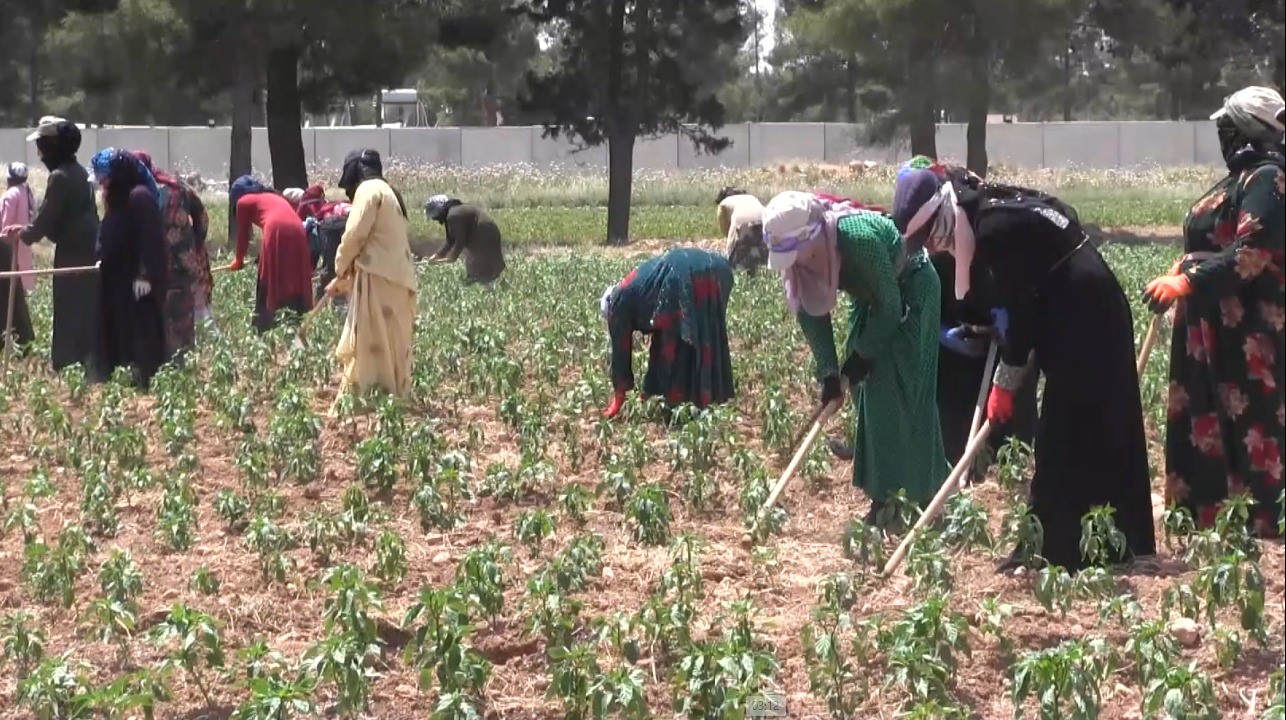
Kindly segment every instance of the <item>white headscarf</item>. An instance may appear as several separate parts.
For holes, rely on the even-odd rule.
[[[782,274],[787,303],[792,312],[803,311],[812,316],[828,315],[836,304],[840,262],[837,241],[837,223],[840,218],[853,212],[851,206],[836,205],[834,209],[811,193],[788,191],[776,195],[765,208],[763,218],[764,239],[769,249],[768,267]]]
[[[953,184],[949,179],[942,183],[938,192],[916,212],[908,222],[904,238],[911,238],[926,225],[932,223],[925,246],[931,252],[948,251],[955,259],[955,289],[956,299],[963,299],[970,289],[971,269],[975,246],[975,236],[965,211],[959,206]]]
[[[292,187],[284,190],[282,194],[285,198],[293,203],[298,204],[303,200],[305,192],[303,188]]]
[[[600,316],[605,319],[610,315],[610,307],[612,296],[617,287],[615,284],[607,287],[600,299]]]

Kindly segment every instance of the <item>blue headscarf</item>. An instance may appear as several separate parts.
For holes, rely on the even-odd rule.
[[[101,184],[105,180],[120,172],[122,168],[128,167],[132,172],[133,177],[129,179],[146,186],[160,205],[161,201],[159,188],[153,175],[137,157],[128,151],[110,147],[102,150],[93,156],[91,163],[91,168],[96,181]]]
[[[243,175],[232,182],[229,189],[229,201],[234,209],[236,205],[243,196],[264,193],[270,191],[267,187],[249,175]]]

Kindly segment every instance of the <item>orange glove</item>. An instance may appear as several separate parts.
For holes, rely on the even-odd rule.
[[[229,271],[238,271],[244,268],[244,258],[240,257],[236,257],[229,266]]]
[[[1186,274],[1173,274],[1160,276],[1151,281],[1146,287],[1143,294],[1143,298],[1152,312],[1159,314],[1164,312],[1168,309],[1178,300],[1191,294],[1192,290],[1191,283]]]
[[[613,401],[603,413],[605,418],[615,418],[619,413],[625,400],[626,394],[624,390],[617,389],[615,393]]]
[[[1014,408],[1014,395],[1012,391],[993,385],[988,398],[987,407],[987,419],[994,424],[1003,424],[1009,421],[1013,414]]]

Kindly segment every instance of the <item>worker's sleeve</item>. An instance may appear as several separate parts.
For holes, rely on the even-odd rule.
[[[1212,258],[1198,263],[1185,271],[1191,283],[1194,295],[1216,300],[1238,293],[1246,284],[1257,281],[1265,272],[1270,271],[1274,257],[1281,257],[1286,236],[1286,200],[1283,196],[1286,178],[1281,168],[1270,164],[1258,168],[1245,179],[1240,189],[1235,235],[1232,244]]]
[[[815,377],[819,380],[839,372],[839,368],[832,321],[830,314],[822,316],[813,316],[801,311],[796,314],[798,322],[813,355]]]
[[[610,373],[614,390],[627,392],[635,387],[635,379],[632,367],[634,331],[629,297],[618,297],[616,304],[608,319],[609,340],[611,345],[611,356]]]
[[[158,205],[148,194],[137,192],[131,194],[130,201],[132,214],[135,219],[138,246],[140,250],[141,274],[155,286],[164,287],[167,280],[167,264],[162,216]]]
[[[237,261],[244,261],[245,257],[248,252],[253,224],[253,202],[250,198],[254,196],[244,196],[238,201],[234,215],[236,226],[236,244],[235,257]]]
[[[453,217],[449,215],[446,223],[447,245],[444,249],[446,252],[442,254],[448,262],[454,262],[470,243],[472,239],[472,233],[477,221],[476,216],[460,213]]]
[[[28,245],[33,244],[47,237],[53,241],[59,236],[65,222],[66,207],[72,192],[79,190],[84,193],[88,189],[73,187],[79,184],[64,172],[56,171],[49,176],[45,194],[38,212],[31,225],[24,229],[21,234],[21,240]]]
[[[356,263],[370,237],[380,206],[380,197],[374,189],[359,186],[354,199],[337,252],[335,264],[337,276],[342,278],[350,275],[354,272]],[[374,183],[364,183],[366,187]]]
[[[904,303],[895,268],[886,248],[874,236],[864,233],[843,231],[840,235],[841,250],[854,264],[862,286],[869,289],[870,299],[859,304],[853,312],[865,312],[865,321],[856,329],[857,335],[847,341],[847,346],[864,358],[871,359],[882,355],[898,332],[903,319]]]

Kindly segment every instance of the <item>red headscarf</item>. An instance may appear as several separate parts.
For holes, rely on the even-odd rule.
[[[177,179],[162,171],[154,167],[153,161],[149,153],[145,151],[134,151],[132,154],[151,172],[157,183],[162,185],[175,186],[179,184]]]
[[[325,189],[319,184],[313,184],[306,189],[298,207],[297,212],[301,220],[312,217],[319,221],[325,220],[337,215],[341,216],[346,215],[351,207],[349,203],[335,202],[327,202],[325,195]]]

